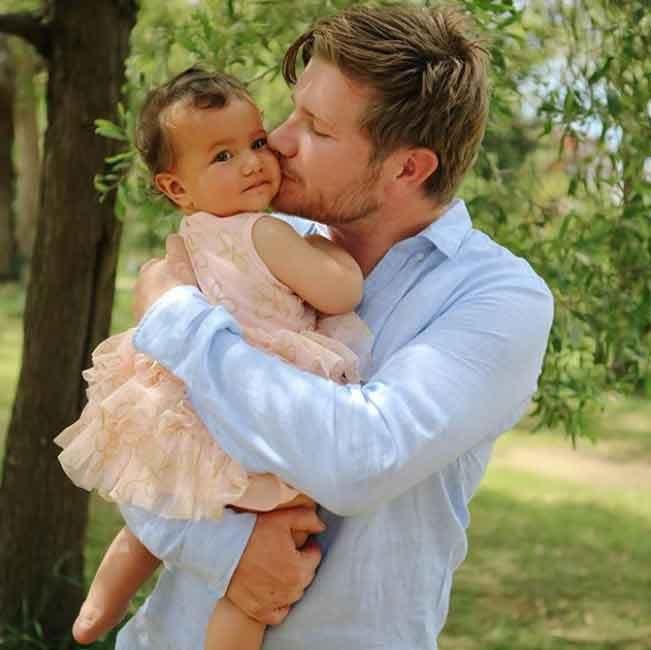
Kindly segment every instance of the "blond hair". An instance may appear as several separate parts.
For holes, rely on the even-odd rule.
[[[373,96],[362,117],[360,126],[368,135],[373,146],[373,161],[379,161],[400,147],[425,147],[437,153],[439,167],[424,183],[424,192],[442,204],[449,202],[475,160],[484,134],[488,111],[487,50],[473,30],[473,24],[466,14],[455,8],[382,7],[376,8],[356,6],[320,20],[291,45],[283,59],[283,75],[290,86],[297,82],[297,63],[300,55],[305,66],[313,56],[333,64],[346,76],[369,87]]]

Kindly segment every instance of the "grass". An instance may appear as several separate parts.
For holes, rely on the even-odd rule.
[[[21,317],[24,306],[24,293],[15,285],[0,285],[0,459],[2,455],[2,449],[5,429],[8,423],[10,409],[13,401],[22,345],[22,336]]]
[[[20,363],[23,336],[22,331],[22,316],[25,298],[24,291],[15,284],[0,284],[0,462],[4,453],[4,439],[10,416],[10,412],[13,402]],[[117,284],[112,325],[112,332],[123,331],[134,324],[131,315],[131,295],[132,281],[128,278],[121,278]]]
[[[590,424],[599,434],[598,444],[580,440],[576,452],[564,437],[549,433],[532,435],[516,431],[501,437],[483,486],[471,504],[470,551],[455,580],[449,619],[439,643],[441,650],[651,650],[651,402],[609,397],[606,412]],[[0,454],[19,363],[21,292],[13,287],[0,287]],[[114,506],[92,497],[87,544],[86,577],[91,579],[105,547],[121,524]],[[119,283],[114,331],[130,326],[128,279]],[[111,639],[92,647],[107,650],[114,646]],[[17,641],[16,648],[40,647]]]
[[[651,504],[647,492],[634,488],[612,488],[606,491],[580,480],[550,479],[535,473],[515,470],[502,461],[508,446],[523,443],[521,435],[519,441],[503,439],[481,490],[473,502],[469,557],[458,572],[453,593],[450,617],[440,644],[441,650],[564,650],[569,648],[634,650],[651,649],[651,574],[648,569],[651,559]]]

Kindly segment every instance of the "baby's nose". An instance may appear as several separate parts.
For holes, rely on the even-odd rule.
[[[262,158],[256,151],[250,151],[245,157],[243,163],[243,173],[248,174],[261,171],[263,166]]]

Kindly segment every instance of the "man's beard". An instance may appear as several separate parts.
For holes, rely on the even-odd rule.
[[[375,187],[380,175],[380,165],[374,165],[368,169],[364,177],[356,181],[352,181],[333,198],[329,199],[321,194],[309,197],[304,194],[304,185],[301,180],[292,180],[297,177],[290,175],[291,180],[287,181],[297,188],[299,192],[298,196],[290,196],[283,200],[280,193],[273,202],[274,209],[309,219],[316,222],[333,226],[353,223],[365,219],[379,208],[380,203],[374,192]]]

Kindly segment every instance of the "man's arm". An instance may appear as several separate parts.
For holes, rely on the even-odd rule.
[[[221,521],[189,521],[162,518],[136,507],[121,505],[121,512],[129,528],[151,553],[170,567],[193,574],[205,583],[216,601],[226,595],[241,609],[253,618],[270,625],[278,624],[285,618],[291,605],[299,600],[313,578],[321,556],[317,544],[309,543],[301,549],[295,549],[292,532],[301,531],[310,534],[322,532],[325,528],[312,509],[294,508],[255,515],[251,513],[237,513],[227,508]]]
[[[182,286],[165,293],[145,315],[134,340],[136,347],[158,360],[186,383],[193,406],[225,450],[252,472],[273,472],[335,513],[346,515],[369,509],[400,494],[461,456],[481,441],[496,436],[514,424],[523,413],[536,387],[552,318],[552,297],[542,282],[533,276],[468,293],[383,364],[366,385],[341,386],[297,369],[246,344],[240,337],[237,324],[224,308],[210,306],[196,290]]]

